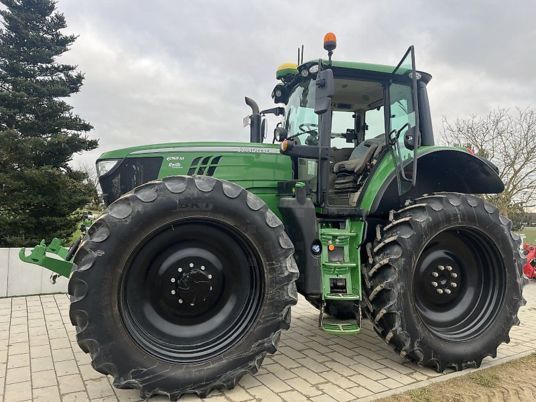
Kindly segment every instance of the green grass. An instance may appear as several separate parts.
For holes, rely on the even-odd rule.
[[[530,244],[536,244],[536,227],[527,227],[523,229],[522,232],[526,236],[525,241],[526,242]]]
[[[432,401],[432,397],[430,393],[430,389],[426,388],[419,388],[414,390],[410,390],[408,393],[410,397],[412,402],[428,402]]]
[[[499,381],[499,377],[495,374],[484,372],[475,372],[477,373],[469,374],[469,376],[468,376],[470,380],[479,385],[483,387],[489,388],[493,388],[496,387]]]

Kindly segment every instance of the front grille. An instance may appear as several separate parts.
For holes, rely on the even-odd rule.
[[[126,158],[119,163],[120,164],[103,176],[99,177],[99,181],[103,192],[103,198],[106,205],[110,204],[120,197],[121,195],[126,193],[138,186],[149,181],[157,179],[162,164],[163,158],[159,157],[146,157],[142,158]]]

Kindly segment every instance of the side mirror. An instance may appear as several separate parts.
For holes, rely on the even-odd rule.
[[[334,81],[333,72],[331,69],[326,69],[318,72],[316,80],[315,103],[315,114],[322,114],[326,112],[329,108],[331,104],[331,100],[335,93],[335,85]]]

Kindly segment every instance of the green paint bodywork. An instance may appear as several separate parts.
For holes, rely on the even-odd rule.
[[[344,229],[330,227],[328,224],[319,224],[319,237],[322,245],[321,264],[322,298],[323,301],[331,300],[336,301],[354,301],[358,303],[361,299],[362,295],[361,288],[361,272],[360,249],[365,225],[362,219],[346,219]],[[322,319],[320,325],[327,332],[337,334],[354,334],[360,331],[360,327],[357,320],[353,320],[341,322]],[[331,293],[330,279],[345,279],[346,285],[347,293]],[[337,252],[339,249],[338,259],[330,261],[330,255]],[[329,251],[330,245],[336,247],[334,252]]]
[[[386,153],[373,173],[368,179],[361,200],[359,207],[366,212],[370,211],[378,193],[387,180],[393,177],[396,172],[396,162],[391,151]],[[468,153],[464,148],[441,146],[422,146],[417,149],[417,159],[422,155],[437,151],[442,151],[447,150]]]
[[[188,173],[195,159],[222,156],[212,177],[234,182],[263,199],[267,204],[279,217],[277,186],[278,182],[292,179],[292,172],[291,159],[287,156],[280,154],[279,145],[235,142],[193,142],[189,143],[172,143],[126,148],[105,153],[98,159],[121,159],[129,157],[159,157],[164,159],[158,177],[159,179],[174,175],[181,175],[196,174],[199,172]]]

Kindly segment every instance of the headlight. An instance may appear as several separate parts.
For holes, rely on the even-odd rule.
[[[97,161],[96,166],[98,176],[100,177],[104,175],[113,169],[121,160],[122,159],[110,159],[106,160],[101,160]]]

